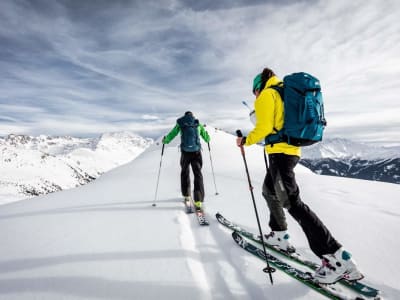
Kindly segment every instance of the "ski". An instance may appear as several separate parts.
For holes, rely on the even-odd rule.
[[[184,197],[183,201],[185,208],[185,212],[188,214],[195,213],[200,226],[209,225],[209,223],[205,216],[203,209],[197,210],[195,207],[193,199],[189,196],[190,197]]]
[[[367,297],[378,297],[380,292],[380,291],[363,283],[359,281],[350,281],[342,279],[338,282],[358,293]],[[290,253],[283,251],[276,247],[264,243],[267,248],[275,253],[280,254],[295,262],[310,268],[310,269],[315,270],[320,266],[316,263],[306,259],[296,252],[294,253]],[[223,225],[228,228],[239,233],[243,236],[259,244],[263,244],[259,236],[246,230],[242,228],[238,225],[230,221],[224,217],[218,212],[216,215],[217,220]]]
[[[264,261],[268,260],[268,262],[276,268],[282,271],[288,275],[309,287],[331,299],[340,300],[357,300],[372,299],[377,300],[380,298],[366,298],[363,296],[353,296],[348,294],[339,288],[336,284],[328,285],[323,284],[319,284],[314,280],[313,275],[309,272],[305,272],[301,270],[296,268],[289,264],[281,260],[268,252],[266,257],[263,250],[257,247],[246,240],[246,238],[239,233],[233,230],[232,235],[234,240],[240,247],[248,252]]]
[[[205,216],[204,211],[200,210],[196,210],[195,212],[199,223],[201,226],[205,226],[209,225],[209,223]]]

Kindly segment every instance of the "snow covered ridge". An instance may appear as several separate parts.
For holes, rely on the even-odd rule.
[[[153,140],[128,132],[118,132],[116,133],[107,133],[95,138],[79,138],[67,136],[62,137],[41,135],[36,137],[11,134],[5,137],[0,137],[0,166],[1,170],[0,177],[0,204],[32,196],[39,195],[70,188],[85,184],[97,178],[106,171],[131,161],[152,144]]]
[[[400,158],[400,147],[379,147],[375,145],[350,141],[351,140],[335,138],[336,139],[325,139],[321,142],[308,147],[303,148],[302,157],[308,159],[338,158],[355,159],[375,160],[393,158]]]
[[[324,175],[329,175],[387,182],[400,184],[400,147],[379,147],[367,144],[358,143],[343,139],[327,139],[322,142],[309,147],[304,147],[301,163],[316,173]]]

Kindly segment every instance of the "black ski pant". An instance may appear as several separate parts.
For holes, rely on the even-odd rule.
[[[181,151],[181,158],[180,162],[181,168],[181,191],[183,196],[187,196],[191,195],[190,176],[190,165],[193,171],[194,179],[194,184],[193,197],[194,201],[199,201],[203,202],[204,198],[204,189],[203,178],[201,170],[202,166],[202,155],[200,151],[194,152],[187,152]]]
[[[282,154],[269,154],[269,167],[263,185],[263,195],[267,202],[270,212],[270,216],[269,225],[272,231],[282,231],[287,230],[287,224],[283,208],[286,208],[291,216],[297,221],[302,228],[308,240],[311,250],[320,258],[325,254],[331,254],[337,251],[341,246],[331,234],[327,228],[318,217],[300,198],[298,186],[295,179],[294,169],[299,160],[298,156]]]

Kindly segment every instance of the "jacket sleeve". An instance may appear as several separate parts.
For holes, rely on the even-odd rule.
[[[201,136],[206,143],[208,143],[210,141],[210,137],[208,133],[204,127],[204,126],[200,124],[199,127],[200,136]]]
[[[260,141],[270,134],[273,133],[275,108],[274,99],[270,89],[265,89],[255,101],[255,110],[256,122],[255,126],[251,132],[247,135],[245,145],[248,146],[256,143]]]
[[[176,124],[174,128],[164,137],[162,141],[164,144],[168,144],[169,143],[177,136],[180,131],[180,128],[178,124]]]

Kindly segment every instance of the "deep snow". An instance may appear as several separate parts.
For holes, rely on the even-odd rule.
[[[204,174],[206,193],[206,209],[210,223],[210,227],[199,227],[195,217],[184,213],[179,186],[179,160],[178,139],[166,147],[162,160],[158,196],[154,199],[157,175],[161,157],[161,145],[155,143],[132,162],[109,172],[90,184],[77,188],[0,206],[0,299],[162,299],[305,299],[327,299],[278,271],[274,275],[273,287],[262,269],[265,265],[258,259],[250,256],[234,244],[229,231],[218,224],[214,217],[217,211],[247,228],[257,232],[257,226],[241,155],[234,136],[208,128],[212,138],[211,151],[219,196],[215,192],[207,146],[203,147]],[[400,270],[396,259],[399,249],[400,185],[316,175],[299,165],[296,170],[303,200],[320,216],[334,235],[353,255],[366,277],[365,281],[382,290],[385,299],[400,299]],[[258,145],[245,148],[257,202],[265,233],[267,229],[267,209],[260,192],[265,170],[262,149]],[[288,216],[292,241],[301,253],[314,260],[318,260],[310,251],[300,227]]]

